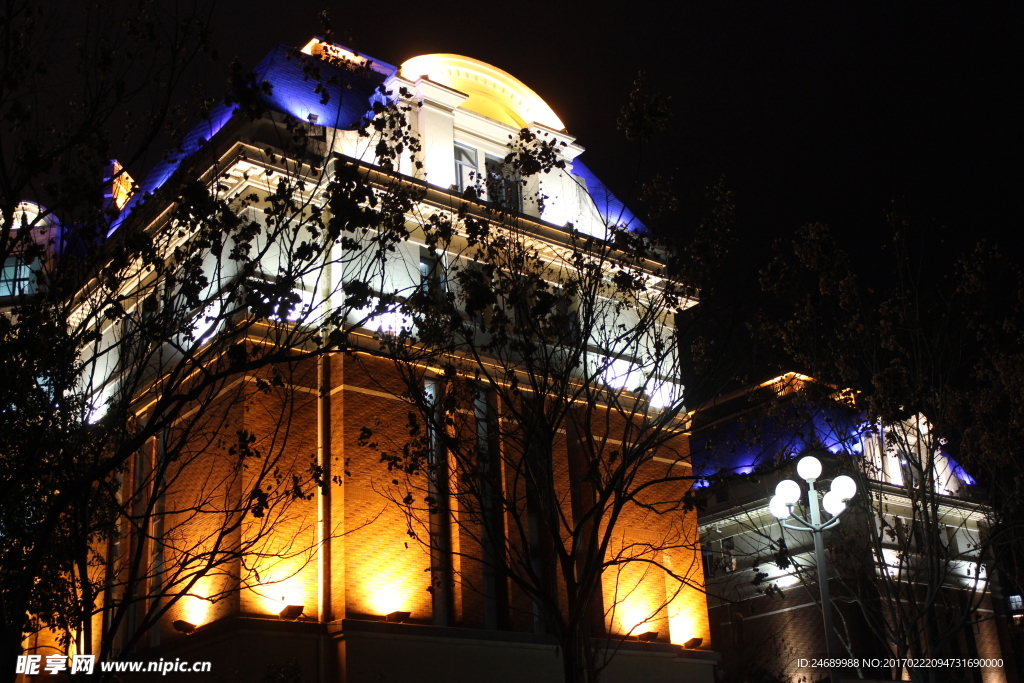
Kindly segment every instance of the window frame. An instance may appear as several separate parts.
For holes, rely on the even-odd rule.
[[[32,291],[32,278],[33,270],[31,264],[25,261],[20,254],[10,254],[5,258],[0,275],[0,298],[4,298],[21,296]]]

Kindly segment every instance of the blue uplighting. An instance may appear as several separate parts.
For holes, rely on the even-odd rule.
[[[389,76],[397,72],[397,67],[381,62],[374,62],[374,68],[353,71],[318,61],[321,71],[322,93],[313,92],[318,84],[307,77],[300,59],[295,57],[292,48],[281,44],[268,54],[253,71],[257,81],[270,83],[270,92],[261,96],[264,105],[271,110],[288,114],[303,121],[310,121],[310,114],[315,115],[317,124],[345,130],[352,130],[359,127],[367,113],[378,86]],[[196,153],[228,123],[237,111],[237,107],[221,103],[183,139],[180,146],[155,166],[140,184],[138,190],[112,223],[108,235],[114,232],[130,213],[165,184],[188,158]]]
[[[301,121],[314,121],[318,125],[344,130],[354,130],[362,124],[375,100],[384,100],[377,88],[387,79],[397,73],[398,67],[358,54],[372,63],[372,67],[352,70],[306,55],[297,57],[293,48],[281,44],[268,54],[253,71],[257,83],[267,82],[270,86],[269,92],[260,95],[263,104],[270,110],[287,114]],[[138,190],[112,223],[108,234],[112,234],[132,212],[167,183],[184,162],[194,155],[230,121],[237,111],[237,107],[222,103],[184,138],[179,148],[156,165],[140,184]],[[646,226],[577,158],[567,169],[583,180],[602,218],[610,225],[618,225],[634,232],[646,233]],[[311,79],[302,64],[308,60],[315,60],[320,72],[319,81]]]
[[[955,477],[968,486],[972,486],[976,484],[976,480],[968,473],[951,457],[947,454],[943,452],[943,454],[946,458],[951,471]]]
[[[864,455],[864,438],[874,432],[874,427],[864,419],[863,414],[837,406],[820,406],[812,408],[805,404],[792,404],[778,408],[771,416],[762,415],[720,425],[711,433],[699,433],[691,438],[691,456],[696,474],[705,478],[713,476],[747,475],[762,467],[768,467],[810,451],[823,449],[835,455]],[[940,454],[947,459],[951,473],[967,486],[975,485],[975,479],[944,451]]]
[[[594,201],[601,216],[608,225],[616,225],[621,226],[633,232],[644,233],[648,230],[637,216],[631,211],[605,186],[578,157],[572,161],[568,170],[585,181],[587,190]]]

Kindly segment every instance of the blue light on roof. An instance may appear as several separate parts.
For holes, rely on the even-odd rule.
[[[976,485],[976,480],[959,465],[954,459],[944,452],[942,453],[947,459],[950,469],[954,476],[966,485],[971,486]]]
[[[309,121],[311,114],[315,115],[317,124],[345,130],[357,129],[366,113],[377,86],[388,76],[397,72],[397,67],[381,62],[375,62],[372,69],[353,71],[321,62],[322,92],[314,92],[318,84],[309,78],[300,59],[293,56],[293,49],[282,44],[269,53],[254,70],[258,81],[265,81],[272,86],[269,94],[262,95],[263,103],[271,110],[289,114],[303,121]],[[112,223],[108,235],[113,233],[131,212],[166,183],[182,164],[218,133],[231,119],[238,108],[221,103],[183,139],[179,148],[155,166],[140,184],[139,189]]]
[[[272,85],[272,92],[263,98],[269,108],[289,114],[302,121],[308,121],[311,113],[317,117],[317,124],[344,130],[353,130],[359,126],[378,85],[388,76],[397,72],[397,67],[374,61],[374,68],[354,71],[320,61],[322,92],[314,92],[318,84],[307,77],[300,59],[293,56],[292,49],[281,45],[266,57],[254,71],[259,77]]]
[[[645,233],[647,229],[640,219],[631,211],[605,186],[578,157],[572,161],[568,170],[585,181],[588,192],[594,201],[599,213],[608,225],[616,225],[624,227],[633,232]]]

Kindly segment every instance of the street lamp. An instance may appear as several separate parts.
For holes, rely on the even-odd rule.
[[[839,524],[839,517],[846,509],[846,502],[855,495],[857,487],[853,479],[845,475],[838,476],[832,482],[829,492],[824,495],[822,505],[832,518],[825,522],[821,521],[817,491],[814,484],[822,472],[821,462],[813,456],[807,455],[797,462],[797,474],[807,482],[810,514],[810,522],[793,513],[793,507],[801,500],[802,492],[799,483],[788,479],[781,481],[776,487],[776,494],[769,502],[769,512],[780,521],[781,526],[792,530],[812,533],[814,544],[820,590],[828,659],[834,661],[836,654],[826,564],[822,536],[823,531]],[[839,683],[834,667],[830,667],[830,677],[833,683]],[[791,518],[800,524],[791,524],[783,521]]]

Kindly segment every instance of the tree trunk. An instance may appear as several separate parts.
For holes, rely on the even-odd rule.
[[[16,680],[17,676],[15,672],[15,664],[19,655],[23,654],[20,635],[20,629],[12,633],[12,629],[6,629],[0,644],[0,662],[2,662],[4,667],[2,678],[12,683]]]

